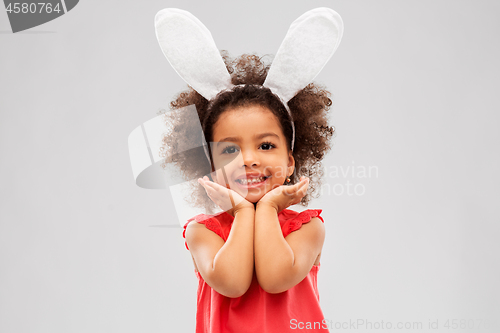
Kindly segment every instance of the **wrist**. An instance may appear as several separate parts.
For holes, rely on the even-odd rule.
[[[277,213],[279,212],[279,208],[275,203],[264,201],[259,201],[258,203],[257,201],[256,209],[263,209],[261,208],[268,209],[274,209],[276,212]]]
[[[234,210],[232,215],[234,216],[232,217],[237,217],[235,216],[239,213],[250,214],[254,214],[255,212],[255,210],[253,206],[252,207],[248,206],[246,206]]]

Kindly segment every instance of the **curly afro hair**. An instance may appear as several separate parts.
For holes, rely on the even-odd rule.
[[[165,114],[168,130],[163,137],[161,155],[164,160],[162,167],[166,168],[168,164],[173,164],[182,177],[187,181],[200,178],[214,171],[201,146],[203,133],[207,142],[212,142],[213,126],[225,110],[240,106],[257,105],[267,107],[277,117],[290,148],[292,137],[291,119],[280,99],[267,88],[262,87],[270,67],[263,59],[255,55],[244,55],[232,60],[225,51],[220,52],[231,76],[232,84],[236,86],[232,90],[219,93],[211,102],[191,88],[178,94],[170,104],[171,112]],[[327,112],[332,104],[329,92],[312,83],[299,92],[287,103],[293,118],[295,129],[295,140],[293,154],[295,162],[295,170],[290,179],[290,184],[294,184],[303,176],[310,178],[308,191],[299,204],[306,206],[311,199],[318,197],[323,173],[321,161],[325,155],[331,148],[331,139],[334,135],[335,129],[328,125]],[[185,199],[195,206],[203,209],[210,214],[214,212],[215,205],[206,194],[205,189],[197,182],[190,182],[192,195]],[[203,132],[199,132],[199,123],[181,109],[194,104]],[[184,147],[200,147],[196,149],[188,149]]]

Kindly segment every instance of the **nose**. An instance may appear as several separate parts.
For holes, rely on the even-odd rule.
[[[256,154],[256,152],[251,149],[247,149],[243,150],[243,148],[241,152],[243,162],[243,166],[245,167],[259,166],[260,162],[258,158],[258,154]]]

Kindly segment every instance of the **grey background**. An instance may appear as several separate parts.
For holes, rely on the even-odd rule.
[[[366,320],[376,323],[421,322],[426,332],[429,320],[439,322],[439,331],[448,331],[444,326],[447,319],[486,320],[500,312],[499,225],[499,105],[499,3],[495,1],[244,1],[158,1],[137,2],[85,0],[63,17],[23,33],[11,34],[5,11],[0,11],[0,206],[0,332],[194,332],[197,280],[179,227],[163,228],[150,225],[175,224],[175,213],[169,191],[144,190],[134,185],[127,148],[127,135],[137,126],[155,116],[185,84],[167,64],[154,37],[153,17],[163,7],[188,9],[210,29],[219,48],[238,56],[242,52],[275,53],[291,22],[307,10],[323,5],[337,10],[345,21],[345,35],[337,52],[316,81],[329,87],[335,96],[331,119],[338,132],[334,147],[324,162],[327,167],[376,167],[379,173],[367,178],[329,175],[325,180],[331,187],[357,183],[364,195],[325,193],[309,207],[323,209],[327,232],[318,281],[324,317],[335,322]],[[376,331],[359,325],[353,332]]]

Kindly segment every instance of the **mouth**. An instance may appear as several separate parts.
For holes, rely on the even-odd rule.
[[[262,176],[261,177],[253,178],[242,178],[236,179],[236,183],[240,186],[246,188],[251,188],[260,186],[266,183],[267,181],[270,177]]]

